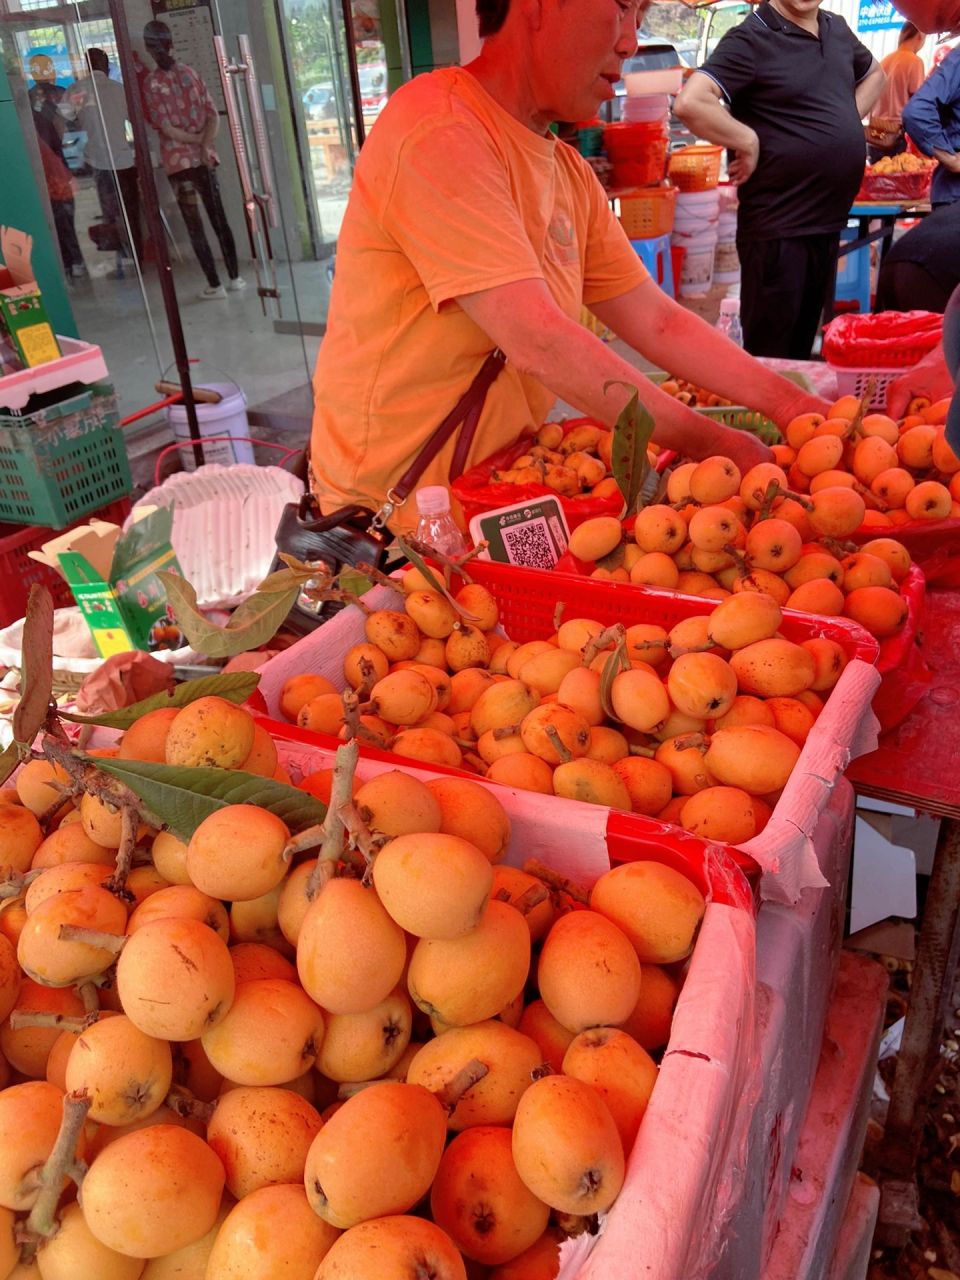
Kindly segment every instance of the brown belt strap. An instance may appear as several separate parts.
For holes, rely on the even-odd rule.
[[[470,386],[451,411],[434,431],[406,472],[392,488],[391,496],[402,501],[407,497],[423,473],[458,428],[461,428],[450,470],[450,481],[455,480],[463,471],[479,421],[488,390],[498,376],[506,361],[506,356],[496,348],[486,359]]]

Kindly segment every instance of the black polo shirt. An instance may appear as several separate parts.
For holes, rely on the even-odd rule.
[[[865,132],[855,105],[855,89],[873,65],[873,55],[854,35],[840,15],[818,11],[819,38],[789,21],[766,1],[723,37],[701,70],[719,85],[735,118],[755,129],[760,141],[759,163],[753,175],[740,189],[739,231],[763,239],[838,231],[844,226],[865,165]]]

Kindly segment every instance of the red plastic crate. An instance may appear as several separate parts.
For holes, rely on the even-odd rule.
[[[672,628],[679,620],[711,611],[716,602],[669,591],[562,575],[484,561],[472,561],[470,567],[470,576],[492,590],[500,607],[500,621],[507,636],[522,643],[552,635],[554,612],[559,601],[566,605],[566,617],[591,617],[607,626],[620,622],[630,626],[639,620]],[[879,643],[861,627],[847,619],[786,612],[781,629],[784,636],[795,641],[824,636],[840,643],[850,658],[859,658],[872,665],[878,660]]]
[[[74,599],[70,587],[57,572],[31,559],[28,554],[32,550],[37,550],[53,536],[53,530],[36,526],[0,525],[0,627],[9,626],[24,616],[30,588],[34,583],[40,583],[50,590],[56,608],[74,605]],[[121,498],[98,511],[86,515],[57,533],[78,527],[94,517],[121,525],[131,509],[130,498]]]
[[[899,588],[908,606],[907,620],[899,633],[876,644],[878,649],[876,664],[883,682],[873,702],[873,709],[880,722],[882,731],[886,732],[901,722],[919,702],[929,682],[929,673],[920,652],[926,583],[924,572],[915,562]],[[553,572],[574,576],[587,575],[592,567],[566,552]],[[701,598],[661,589],[665,593],[693,601]],[[811,617],[815,616],[787,610],[784,617]],[[955,558],[950,566],[960,576],[960,558]],[[633,518],[624,522],[624,529],[632,530]],[[959,539],[954,555],[960,557],[960,544]],[[960,521],[950,522],[938,522],[960,526]],[[871,537],[879,536],[876,530],[870,530]],[[616,584],[621,590],[628,584]],[[855,535],[858,541],[869,540]],[[784,634],[791,634],[784,627]]]

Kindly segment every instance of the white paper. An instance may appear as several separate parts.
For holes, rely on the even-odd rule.
[[[913,919],[916,915],[916,860],[913,850],[890,841],[890,816],[879,815],[875,821],[879,830],[859,816],[856,820],[850,911],[850,932],[855,933],[891,916]]]

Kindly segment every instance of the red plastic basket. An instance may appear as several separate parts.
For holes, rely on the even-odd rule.
[[[925,602],[926,577],[916,562],[899,588],[908,605],[907,621],[897,635],[876,643],[878,651],[876,666],[883,680],[872,704],[884,732],[898,725],[918,703],[929,683],[929,671],[919,649]],[[578,560],[567,552],[552,572],[580,577],[588,575],[592,566]],[[784,618],[809,618],[826,621],[818,616],[786,610]],[[692,601],[702,598],[664,589],[665,593]],[[633,519],[624,522],[625,530],[632,528]],[[955,563],[956,572],[960,575],[960,558]],[[870,537],[879,536],[877,530],[870,530]],[[628,584],[614,584],[621,590]],[[899,531],[889,530],[891,536]],[[706,606],[713,602],[702,601]],[[959,544],[956,555],[960,557]],[[952,522],[960,527],[960,521]]]
[[[940,342],[942,336],[943,314],[922,311],[838,315],[824,330],[822,351],[827,364],[841,368],[864,369],[909,368],[916,364]]]
[[[910,552],[911,558],[922,570],[928,586],[946,589],[960,589],[960,518],[950,518],[938,521],[915,522],[888,527],[863,527],[852,536],[852,540],[860,544],[882,537],[889,537],[901,543]]]
[[[493,471],[510,469],[516,460],[528,452],[534,442],[531,438],[525,437],[472,467],[452,483],[451,490],[462,509],[467,523],[474,517],[500,507],[548,496],[558,497],[553,490],[542,484],[517,485],[491,481]],[[622,495],[617,492],[609,497],[597,498],[590,495],[558,498],[571,531],[585,520],[599,516],[620,516],[624,506]],[[563,426],[565,435],[580,425],[600,425],[589,417],[566,420]]]
[[[931,165],[921,172],[892,174],[878,174],[873,172],[869,165],[866,169],[854,203],[889,200],[894,202],[919,201],[929,197],[933,172],[935,165]]]
[[[66,607],[75,603],[70,587],[57,572],[31,559],[28,552],[39,549],[54,534],[50,529],[37,526],[0,525],[0,626],[9,626],[24,616],[30,588],[34,583],[42,584],[50,590],[56,607]],[[120,525],[129,513],[131,505],[129,498],[122,498],[95,512],[90,513],[69,525],[67,529],[75,528],[94,517]]]

